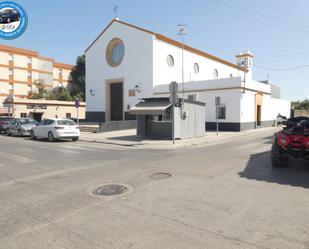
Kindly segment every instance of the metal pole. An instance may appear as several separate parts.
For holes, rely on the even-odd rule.
[[[77,108],[77,125],[79,125],[79,108]]]
[[[216,106],[216,123],[217,137],[219,133],[219,129],[218,118],[218,106]]]
[[[182,93],[182,97],[184,101],[184,40],[183,36],[185,35],[181,35],[182,39],[182,91],[183,89]]]
[[[172,105],[172,136],[173,144],[175,144],[175,119],[174,110],[174,108],[175,110],[174,105]]]

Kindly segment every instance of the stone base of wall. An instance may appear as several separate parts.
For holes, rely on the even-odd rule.
[[[234,122],[219,122],[219,131],[242,131],[256,129],[261,128],[270,127],[274,126],[275,122],[274,120],[269,120],[271,121],[262,121],[260,126],[257,126],[256,122],[244,122],[240,123]],[[213,131],[217,130],[216,126],[216,122],[206,122],[206,130]]]
[[[136,120],[128,120],[124,121],[108,121],[101,124],[98,131],[101,132],[115,131],[120,130],[132,129],[136,129]]]
[[[105,112],[94,112],[86,111],[86,121],[93,122],[105,122]]]

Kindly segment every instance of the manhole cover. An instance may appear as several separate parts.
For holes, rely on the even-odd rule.
[[[116,184],[107,184],[109,185],[105,185],[95,188],[93,191],[93,193],[96,195],[106,196],[119,195],[124,193],[127,192],[128,188],[122,185]]]
[[[172,177],[172,175],[168,173],[154,173],[149,176],[149,177],[154,180],[161,180],[166,179]]]

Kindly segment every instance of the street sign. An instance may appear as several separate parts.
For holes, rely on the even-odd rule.
[[[178,83],[174,81],[170,83],[169,86],[170,93],[173,93],[171,94],[176,93],[178,92]]]
[[[78,99],[76,99],[75,102],[75,107],[78,108],[80,107],[80,103]]]

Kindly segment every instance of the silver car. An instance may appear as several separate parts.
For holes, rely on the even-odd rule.
[[[7,130],[7,134],[10,136],[11,135],[26,136],[30,136],[30,132],[32,128],[37,126],[39,124],[34,119],[28,118],[16,118],[11,121]]]

